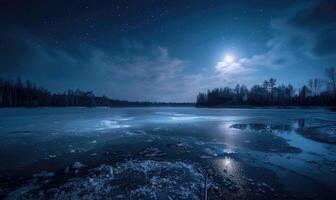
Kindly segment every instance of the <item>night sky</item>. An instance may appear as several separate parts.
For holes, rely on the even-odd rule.
[[[70,89],[92,90],[96,95],[106,95],[112,98],[131,100],[171,101],[179,102],[194,101],[198,92],[203,92],[214,87],[232,86],[238,83],[251,86],[271,77],[278,79],[278,83],[291,84],[299,88],[311,78],[324,76],[324,68],[336,65],[336,1],[298,1],[290,0],[272,1],[268,0],[262,1],[214,1],[180,0],[172,1],[147,0],[121,1],[103,0],[59,0],[55,1],[1,0],[0,5],[0,77],[14,80],[18,75],[24,80],[28,79],[56,93]]]

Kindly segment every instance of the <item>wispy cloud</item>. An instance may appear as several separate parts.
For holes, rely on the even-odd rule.
[[[238,61],[230,62],[223,61],[217,62],[217,64],[215,66],[216,72],[222,73],[220,74],[224,76],[239,75],[244,75],[252,72],[256,70],[255,69],[245,65],[246,63],[246,59],[239,59]]]
[[[144,45],[140,42],[129,39],[122,39],[120,44],[113,46],[93,46],[83,43],[77,44],[64,44],[65,46],[54,46],[43,42],[31,35],[16,30],[10,33],[1,32],[0,43],[10,47],[0,54],[0,69],[1,75],[13,78],[17,76],[33,80],[38,84],[56,91],[63,91],[68,88],[81,88],[85,90],[91,90],[100,95],[104,94],[116,98],[135,100],[180,101],[192,101],[198,92],[210,88],[249,82],[253,84],[259,82],[261,78],[268,78],[275,75],[285,79],[289,78],[287,71],[290,67],[291,74],[306,73],[305,78],[318,71],[323,74],[323,70],[315,70],[311,68],[320,68],[336,63],[335,37],[336,17],[336,6],[335,1],[316,1],[308,4],[298,5],[281,17],[271,20],[269,27],[272,34],[265,47],[265,52],[241,58],[230,62],[219,60],[214,64],[206,67],[206,71],[200,72],[200,64],[192,60],[185,60],[182,55],[178,56],[174,55],[173,49],[159,45],[152,46]],[[295,75],[290,82],[298,80]]]
[[[336,38],[336,1],[323,0],[304,4],[299,4],[288,10],[286,15],[274,19],[270,21],[270,29],[272,33],[271,37],[265,45],[266,49],[264,53],[254,55],[240,59],[235,62],[229,63],[222,61],[218,62],[214,67],[216,71],[221,73],[221,75],[227,79],[236,80],[240,77],[251,74],[256,74],[261,72],[265,75],[273,76],[279,74],[287,74],[282,72],[289,69],[299,71],[309,66],[310,70],[302,71],[302,73],[309,71],[316,71],[323,72],[323,70],[317,70],[332,64],[336,62],[336,50],[335,46]]]
[[[122,48],[118,51],[111,49],[104,49],[82,43],[76,54],[61,48],[56,48],[46,45],[35,45],[34,42],[14,40],[22,46],[24,46],[26,50],[19,52],[24,56],[30,55],[25,59],[23,63],[18,63],[13,59],[10,64],[16,67],[14,71],[8,71],[8,68],[0,69],[13,77],[21,76],[25,79],[30,79],[34,81],[38,84],[46,87],[54,91],[63,91],[69,88],[75,89],[80,88],[86,90],[91,90],[100,95],[105,95],[116,98],[135,100],[174,101],[193,101],[198,91],[202,88],[201,83],[204,79],[202,75],[191,72],[185,72],[190,62],[171,55],[168,48],[161,46],[144,46],[140,43],[130,40],[123,40]]]

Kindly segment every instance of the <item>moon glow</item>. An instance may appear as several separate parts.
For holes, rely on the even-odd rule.
[[[233,63],[235,59],[235,57],[234,56],[230,54],[226,54],[224,58],[224,61],[227,63]]]

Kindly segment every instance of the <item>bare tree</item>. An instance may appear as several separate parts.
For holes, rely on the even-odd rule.
[[[269,90],[272,91],[276,84],[276,82],[277,80],[273,78],[270,78],[268,82],[269,84]]]
[[[313,95],[318,95],[320,94],[320,90],[322,86],[322,81],[320,79],[316,78],[312,79],[311,78],[308,82],[309,89],[312,91]]]
[[[273,78],[268,79],[270,80],[266,80],[264,81],[262,86],[268,91],[271,92],[274,87],[275,87],[276,83],[277,80]]]
[[[327,79],[327,84],[329,91],[333,93],[334,94],[336,94],[336,72],[335,67],[328,67],[330,68],[326,68],[325,74]]]

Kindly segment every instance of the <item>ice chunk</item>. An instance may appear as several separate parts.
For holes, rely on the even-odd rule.
[[[129,125],[127,125],[123,124],[125,125],[120,124],[116,121],[110,120],[102,120],[99,125],[97,129],[98,130],[113,129],[122,128],[126,128],[131,126]]]
[[[81,163],[77,161],[78,162],[75,162],[72,166],[73,169],[79,169],[84,167],[86,166]]]
[[[38,173],[33,175],[33,177],[38,178],[43,178],[44,179],[52,177],[56,174],[53,172],[41,171],[43,172]]]
[[[69,173],[70,169],[69,167],[66,167],[64,171],[64,173]]]
[[[215,150],[209,148],[205,148],[203,151],[207,157],[217,157],[218,155],[215,151]]]
[[[160,157],[165,155],[167,154],[163,152],[157,148],[151,147],[146,148],[144,151],[143,151],[139,153],[141,155],[145,157]]]
[[[126,130],[125,135],[130,136],[144,135],[147,133],[145,131],[141,130],[129,130],[131,131],[127,131]]]

